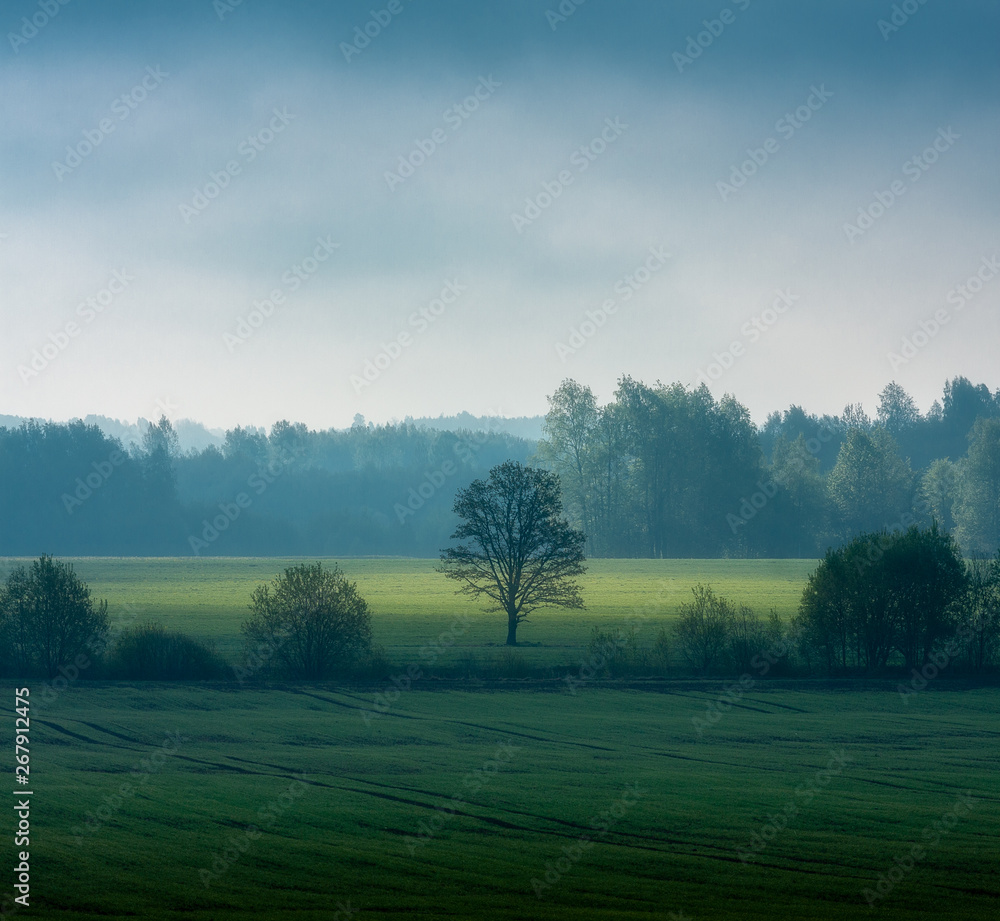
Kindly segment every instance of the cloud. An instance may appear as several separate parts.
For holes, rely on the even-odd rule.
[[[348,64],[338,46],[369,20],[371,4],[245,2],[220,21],[210,3],[134,6],[99,0],[69,5],[17,54],[2,59],[0,167],[15,177],[0,203],[0,264],[11,298],[0,343],[0,379],[6,412],[45,416],[151,414],[155,399],[169,392],[187,415],[221,427],[293,417],[315,425],[347,425],[357,410],[374,419],[458,411],[545,412],[545,394],[570,374],[608,396],[618,375],[686,382],[781,288],[802,292],[802,304],[716,383],[712,391],[733,390],[758,419],[793,402],[831,413],[855,399],[869,403],[892,375],[884,356],[989,250],[996,237],[996,59],[988,37],[998,12],[983,3],[926,4],[885,41],[876,21],[893,10],[858,2],[818,9],[785,2],[583,4],[553,31],[543,2],[511,3],[502,10],[443,2],[410,3]],[[989,348],[991,290],[906,371],[906,384],[925,405],[959,372],[1000,386]],[[136,273],[136,285],[37,381],[21,382],[17,364],[73,317],[76,306],[122,267]],[[360,396],[349,378],[453,276],[469,281],[469,293]],[[671,264],[566,362],[555,348],[654,244],[672,251]],[[341,246],[236,355],[222,338],[327,234]],[[907,192],[852,245],[843,228],[898,178]],[[950,126],[961,138],[913,182],[903,168]],[[718,190],[771,139],[773,146],[731,195]],[[817,86],[832,93],[789,133],[787,118],[815,98]],[[674,57],[691,39],[706,45],[679,73]],[[169,75],[134,100],[149,67]],[[59,180],[51,164],[69,161],[74,147],[81,162]],[[7,14],[11,28],[34,7],[21,3]],[[725,7],[734,12],[720,32],[715,19]],[[628,128],[601,140],[614,120]],[[536,213],[519,231],[514,215]]]

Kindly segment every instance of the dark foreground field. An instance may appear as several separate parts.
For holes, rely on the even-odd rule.
[[[904,701],[895,691],[752,689],[699,734],[691,718],[702,716],[723,685],[690,683],[659,690],[409,690],[373,717],[371,693],[313,687],[237,690],[168,686],[74,687],[32,714],[32,907],[22,917],[248,919],[414,918],[553,919],[981,919],[997,918],[998,771],[1000,691],[928,689]]]

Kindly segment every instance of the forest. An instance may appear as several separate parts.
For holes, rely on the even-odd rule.
[[[798,405],[773,413],[758,427],[735,396],[713,397],[706,386],[648,385],[623,375],[611,402],[601,406],[588,386],[567,379],[549,398],[542,439],[537,441],[501,430],[435,429],[409,422],[377,425],[358,419],[348,430],[310,431],[304,424],[279,421],[267,432],[242,426],[228,430],[223,443],[182,452],[174,425],[165,417],[150,425],[139,443],[111,437],[94,424],[30,421],[0,430],[0,554],[227,556],[436,556],[456,525],[452,505],[456,492],[506,459],[548,468],[559,475],[567,516],[587,535],[587,556],[616,558],[818,558],[858,533],[936,523],[970,555],[991,555],[1000,545],[1000,393],[956,376],[925,415],[901,386],[890,382],[882,392],[873,418],[855,403],[836,416],[811,414]]]

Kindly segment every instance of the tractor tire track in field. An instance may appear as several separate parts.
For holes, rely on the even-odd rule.
[[[591,826],[570,820],[510,807],[477,802],[466,799],[463,804],[481,809],[490,809],[507,814],[555,824],[570,830],[572,834],[555,829],[524,826],[500,820],[490,821],[496,817],[483,816],[471,812],[455,810],[458,814],[481,820],[490,824],[500,824],[507,828],[512,828],[539,834],[573,838],[579,838],[581,834],[597,834],[596,830]],[[450,801],[452,796],[424,789],[384,783],[363,778],[352,777],[347,779],[354,783],[361,783],[388,790],[426,797],[433,802],[426,802],[339,785],[313,782],[317,785],[385,798],[386,797],[431,811],[439,811],[440,806],[433,804],[434,800]],[[729,855],[731,848],[678,838],[634,832],[617,831],[612,834],[627,839],[634,839],[690,849],[695,848],[721,851]],[[628,843],[608,838],[607,843],[663,853],[665,849]],[[258,764],[294,774],[293,768],[268,762],[260,762],[228,756],[250,764]]]
[[[581,836],[577,834],[551,829],[539,828],[508,821],[492,816],[479,814],[456,808],[455,815],[464,817],[493,826],[535,835],[541,835],[576,840]],[[440,812],[440,807],[430,804],[386,793],[342,785],[327,784],[314,781],[305,781],[316,785],[402,803],[432,812]],[[646,845],[607,841],[632,849],[664,853],[664,849]],[[575,825],[581,831],[594,832],[589,826]],[[466,801],[466,805],[474,805],[481,809],[490,808]],[[548,817],[540,816],[540,819],[551,821]],[[626,833],[616,833],[622,837],[626,837]],[[520,813],[534,817],[532,813]],[[686,844],[677,840],[676,844]],[[431,794],[440,797],[440,794]],[[363,780],[359,782],[369,783]],[[502,810],[508,812],[513,810]]]
[[[710,702],[718,699],[719,694],[708,691],[695,691],[688,693],[667,689],[660,692],[664,695],[694,700],[701,702]],[[767,706],[804,714],[810,714],[814,711],[807,710],[797,707],[768,700],[762,700],[754,698],[753,702],[761,706]],[[759,710],[753,707],[749,707],[739,702],[731,702],[732,706],[768,713],[768,711]],[[740,700],[744,701],[750,699],[745,695]]]
[[[430,717],[394,712],[392,716],[404,719],[465,726],[501,733],[555,745],[570,745],[600,751],[615,753],[621,751],[616,748],[566,740],[562,740],[509,729],[505,729],[444,717]],[[656,756],[726,767],[742,768],[746,766],[728,762],[690,756],[661,750],[650,747],[641,747],[640,751]],[[362,707],[335,700],[321,695],[297,689],[287,689],[289,693],[300,694],[345,708],[360,711]],[[780,772],[780,768],[761,768],[760,770]],[[680,696],[698,700],[699,698],[685,694]],[[767,711],[757,710],[769,715]],[[799,711],[805,713],[810,711]]]
[[[775,715],[772,711],[763,709],[760,707],[750,706],[745,703],[736,701],[730,701],[726,700],[727,705],[735,709],[740,709],[764,714],[765,715]],[[694,695],[676,695],[685,697],[705,703],[710,703],[719,699],[719,695],[702,697]],[[802,713],[807,711],[798,711]]]
[[[394,712],[392,716],[406,719],[472,727],[548,743],[555,745],[571,745],[599,751],[626,754],[619,749],[574,741],[557,739],[514,730],[488,726],[445,717],[430,717]],[[650,747],[643,747],[638,750],[655,756],[725,767],[744,768],[744,765],[668,752]],[[348,709],[359,710],[363,708],[312,693],[296,689],[288,689],[289,693],[301,694]],[[780,773],[779,768],[761,768],[761,770],[772,770]],[[678,696],[691,697],[691,695],[679,695]]]
[[[698,690],[687,692],[666,688],[656,690],[643,688],[642,690],[647,693],[658,693],[668,696],[694,700],[699,702],[712,701],[718,696],[707,690],[703,691]],[[812,711],[786,704],[778,703],[768,700],[755,700],[754,702],[762,706],[767,706],[809,715]],[[359,697],[346,691],[337,691],[342,695],[358,701],[363,704],[369,703]],[[554,692],[564,697],[564,691],[561,687]],[[468,689],[455,688],[446,690],[462,691]],[[745,706],[745,709],[755,710],[755,708]],[[350,706],[341,702],[340,706]],[[610,690],[604,688],[598,688],[602,690]],[[740,706],[734,702],[733,706]],[[618,688],[609,688],[614,691]]]
[[[760,704],[778,708],[789,711],[808,715],[812,713],[811,711],[785,704],[779,703],[769,700],[755,700],[755,702]]]
[[[469,727],[548,743],[555,745],[568,745],[601,751],[612,752],[616,749],[586,743],[552,738],[451,718],[445,717],[431,717],[395,712],[391,715],[395,717],[425,722]],[[312,693],[295,689],[287,689],[289,693],[296,693],[339,706],[355,710],[359,712],[364,708],[328,698]]]
[[[127,742],[138,745],[146,745],[150,744],[142,740],[127,736],[109,729],[103,727],[97,724],[81,720],[73,720],[90,728],[107,734]]]
[[[36,718],[34,721],[59,733],[84,742],[98,746],[108,746],[108,742],[91,738],[72,731],[52,721]],[[125,748],[126,747],[118,744],[113,747]]]

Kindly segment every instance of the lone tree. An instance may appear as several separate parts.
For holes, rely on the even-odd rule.
[[[57,676],[59,670],[86,656],[85,650],[93,651],[102,648],[109,628],[106,600],[94,605],[88,587],[75,573],[72,567],[44,554],[27,569],[22,566],[13,569],[0,592],[0,653],[6,660],[6,668],[20,676],[42,674],[51,679]]]
[[[463,584],[459,592],[492,602],[485,610],[506,612],[508,620],[507,645],[516,646],[516,627],[535,609],[543,606],[584,607],[574,577],[583,574],[585,534],[571,527],[563,517],[558,477],[550,472],[509,461],[491,469],[487,480],[477,480],[457,493],[453,510],[463,521],[450,537],[463,543],[442,551],[440,573]]]
[[[328,571],[318,562],[314,564],[300,564],[287,568],[268,585],[259,586],[252,594],[250,605],[251,615],[242,626],[242,632],[250,644],[254,644],[253,652],[270,660],[290,677],[319,680],[330,676],[336,668],[351,664],[370,650],[372,637],[370,613],[354,582],[349,582],[336,565]]]

